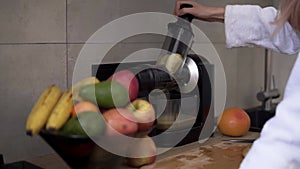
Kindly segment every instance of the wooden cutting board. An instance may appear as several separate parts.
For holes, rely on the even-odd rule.
[[[242,153],[244,149],[250,146],[252,144],[241,143],[237,143],[221,142],[216,144],[203,146],[177,154],[178,155],[171,156],[158,161],[151,165],[142,167],[142,169],[218,169],[222,168],[226,169],[230,168],[231,169],[238,169],[240,164],[243,159]]]

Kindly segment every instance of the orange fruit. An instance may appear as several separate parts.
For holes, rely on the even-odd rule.
[[[76,116],[76,114],[84,112],[92,111],[95,112],[99,112],[99,108],[94,104],[90,102],[86,101],[82,101],[82,102],[77,103],[74,107],[71,114],[73,115],[71,116]]]
[[[250,118],[249,116],[243,109],[239,108],[231,108],[224,110],[224,111],[220,117],[218,123],[218,127],[221,133],[228,136],[242,136],[247,133],[250,127]]]

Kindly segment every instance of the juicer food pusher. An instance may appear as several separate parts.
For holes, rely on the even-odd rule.
[[[187,14],[178,18],[177,22],[168,23],[168,35],[166,35],[162,47],[161,53],[158,58],[155,65],[149,64],[140,65],[130,68],[136,75],[140,83],[141,91],[151,91],[157,88],[169,91],[176,90],[180,90],[181,93],[188,93],[194,90],[197,85],[197,81],[199,77],[197,66],[194,60],[188,57],[187,56],[193,41],[193,37],[194,37],[191,26],[191,22],[195,16]],[[180,8],[188,8],[193,6],[187,4],[183,4]]]
[[[171,23],[168,24],[168,34],[165,38],[164,43],[163,41],[162,51],[156,63],[156,66],[165,70],[176,80],[179,84],[181,88],[181,92],[188,93],[196,87],[196,79],[198,79],[197,69],[196,64],[192,60],[187,57],[187,55],[193,42],[194,35],[191,27],[191,23],[194,17],[193,15],[189,14],[185,14],[178,18],[177,22]],[[186,4],[182,4],[179,8],[189,8],[193,6]]]

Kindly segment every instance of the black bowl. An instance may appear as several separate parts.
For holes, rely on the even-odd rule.
[[[56,133],[52,133],[45,130],[42,130],[39,135],[50,145],[53,149],[71,168],[76,169],[89,169],[116,168],[123,164],[123,158],[121,157],[106,151],[96,144],[89,137],[83,136],[73,135],[67,136]]]

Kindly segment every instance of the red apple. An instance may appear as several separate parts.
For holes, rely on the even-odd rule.
[[[132,101],[137,98],[139,89],[139,84],[137,79],[133,73],[131,71],[127,70],[122,70],[113,74],[108,80],[111,80],[116,81],[123,85],[128,91],[130,101]]]
[[[137,139],[130,144],[128,148],[126,161],[127,165],[131,166],[132,167],[140,167],[146,165],[148,165],[154,163],[156,159],[157,149],[155,144],[151,137],[145,136],[145,137]]]
[[[114,108],[116,109],[111,109],[104,112],[103,115],[107,123],[106,134],[110,136],[114,135],[123,134],[127,135],[132,134],[137,132],[138,128],[138,126],[136,122],[134,122],[135,120],[131,113],[126,109],[118,108],[119,109]]]
[[[127,106],[127,109],[131,112],[135,118],[137,123],[138,123],[138,130],[140,131],[144,131],[148,130],[153,126],[155,119],[155,112],[153,107],[152,104],[145,100],[140,99],[136,99]]]

